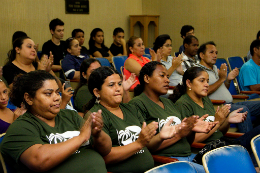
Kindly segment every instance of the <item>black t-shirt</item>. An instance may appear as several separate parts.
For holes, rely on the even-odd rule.
[[[60,45],[56,45],[51,41],[53,40],[48,40],[50,41],[45,42],[42,47],[42,55],[45,54],[49,56],[50,54],[50,52],[51,50],[54,58],[54,65],[60,65],[60,60],[64,58],[66,54],[65,41],[60,41]]]
[[[16,75],[17,76],[19,74],[24,74],[28,73],[24,71],[15,65],[11,62],[7,63],[3,68],[3,76],[6,81],[7,81],[7,82],[9,86],[12,82],[13,84],[13,81]],[[33,62],[33,64],[35,68],[36,70],[38,65],[36,62],[35,62]]]
[[[109,49],[107,47],[101,48],[97,48],[95,45],[92,49],[91,47],[90,50],[89,50],[92,56],[94,57],[96,57],[92,54],[97,51],[101,53],[102,57],[109,57],[109,52],[108,54]]]
[[[81,49],[80,54],[86,57],[86,58],[91,57],[88,55],[90,55],[89,51],[85,46],[81,46]]]
[[[123,56],[123,46],[120,46],[120,47],[116,45],[113,43],[112,43],[110,48],[110,52],[115,56],[119,55],[117,54],[122,54]]]

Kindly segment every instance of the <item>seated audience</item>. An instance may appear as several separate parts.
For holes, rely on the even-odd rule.
[[[87,110],[94,112],[100,109],[102,110],[102,115],[104,123],[103,129],[111,138],[113,147],[108,155],[104,156],[108,172],[144,172],[154,166],[153,158],[147,148],[157,148],[162,141],[175,135],[178,126],[170,126],[171,120],[161,130],[160,134],[154,136],[159,123],[153,122],[147,125],[138,111],[134,106],[126,103],[122,103],[123,91],[124,84],[119,74],[111,68],[103,66],[93,71],[90,76],[88,84],[89,90],[93,97],[87,106]],[[131,84],[127,86],[130,88]]]
[[[252,60],[252,54],[250,50],[249,51],[247,54],[247,60],[248,62],[251,58]],[[260,30],[259,30],[256,36],[256,40],[260,40]]]
[[[229,109],[231,105],[224,105],[220,110],[219,107],[215,113],[213,105],[210,100],[207,96],[209,88],[209,76],[206,71],[199,67],[192,67],[185,72],[183,78],[183,83],[178,85],[174,90],[174,94],[169,97],[174,103],[176,101],[175,105],[183,117],[189,117],[195,114],[201,117],[205,114],[209,114],[205,121],[210,121],[208,122],[216,121],[220,122],[208,133],[196,133],[194,141],[197,142],[202,142],[206,143],[215,140],[220,139],[228,130],[231,123],[240,123],[246,119],[247,112],[239,113],[243,108],[240,108],[232,112]],[[253,137],[259,134],[260,126],[257,127],[238,138],[233,140],[230,139],[230,143],[238,144],[244,146],[251,154],[252,152],[250,142]]]
[[[113,32],[113,40],[114,40],[112,44],[111,43],[110,51],[113,55],[114,56],[118,56],[127,55],[126,46],[126,42],[124,38],[124,30],[122,28],[118,27],[119,28],[115,28]]]
[[[138,79],[141,68],[147,63],[151,61],[151,60],[145,57],[143,57],[145,49],[145,47],[143,43],[143,41],[140,37],[132,36],[127,42],[127,51],[128,57],[124,64],[124,70],[123,72],[127,80],[131,75],[131,73],[134,73],[136,76],[136,80],[137,82],[129,89],[133,90],[139,83],[139,79]],[[150,53],[152,57],[152,60],[155,61],[160,60],[160,52],[159,54],[158,51],[156,55],[155,51],[150,49]]]
[[[79,42],[80,48],[81,46],[80,54],[86,57],[86,58],[91,57],[92,59],[92,56],[90,54],[88,49],[84,46],[83,46],[85,39],[84,35],[84,31],[80,29],[74,29],[72,32],[72,37],[78,40]]]
[[[182,68],[184,72],[174,73],[173,74],[171,77],[171,81],[170,81],[173,86],[177,86],[181,81],[183,76],[182,75],[187,69],[199,63],[199,58],[198,60],[197,52],[199,47],[199,43],[198,39],[194,36],[192,35],[186,36],[183,42],[183,46],[184,44],[185,49],[182,53],[183,58],[181,59],[183,60],[182,64]]]
[[[198,66],[204,69],[209,75],[209,86],[207,95],[208,95],[210,99],[217,100],[225,100],[226,104],[230,104],[231,106],[230,112],[231,110],[231,112],[239,108],[243,108],[242,112],[248,112],[246,121],[242,123],[237,124],[239,132],[240,132],[244,133],[249,131],[253,128],[251,120],[251,116],[256,116],[256,117],[260,115],[260,101],[248,101],[233,103],[233,98],[231,94],[228,89],[232,80],[234,80],[239,73],[239,70],[236,68],[233,70],[228,74],[227,73],[227,68],[226,64],[222,64],[219,70],[217,68],[215,64],[216,63],[218,51],[217,52],[216,44],[213,42],[208,42],[206,43],[201,45],[198,51],[199,58],[201,59],[200,64],[198,64]]]
[[[98,60],[91,58],[87,59],[86,59],[81,63],[80,70],[80,82],[74,92],[74,99],[75,109],[79,112],[83,113],[84,112],[83,107],[85,105],[92,99],[92,95],[88,89],[88,81],[89,77],[92,72],[93,71],[101,66],[100,62]]]
[[[55,19],[53,19],[49,24],[49,26],[50,32],[52,36],[51,40],[48,41],[43,44],[42,49],[42,55],[46,55],[49,57],[51,56],[50,52],[51,52],[54,58],[53,64],[52,66],[52,70],[57,71],[61,70],[60,61],[60,60],[64,58],[66,53],[65,45],[65,41],[62,41],[64,34],[64,22],[57,18]]]
[[[194,27],[190,25],[186,25],[182,26],[180,33],[182,38],[182,39],[186,39],[184,38],[190,35],[191,35],[195,36],[194,31]],[[184,45],[181,45],[179,49],[179,54],[183,54],[181,53],[184,52],[185,48]]]
[[[245,91],[260,91],[260,50],[260,41],[259,39],[253,41],[250,46],[250,51],[252,55],[252,59],[251,59],[244,64],[243,65],[240,70],[239,76],[239,80],[241,87],[242,90]]]
[[[103,30],[99,28],[94,28],[96,29],[93,29],[90,35],[89,42],[89,48],[90,54],[94,57],[100,57],[107,58],[111,64],[112,62],[112,58],[113,56],[110,51],[104,44],[104,34]]]
[[[84,172],[103,173],[107,172],[103,158],[101,156],[107,155],[110,151],[112,146],[110,137],[102,131],[103,123],[100,111],[96,113],[91,113],[85,122],[75,111],[60,109],[60,103],[61,99],[59,93],[59,89],[55,77],[44,71],[33,71],[17,77],[13,85],[10,98],[13,104],[19,107],[23,101],[28,111],[22,116],[12,123],[7,131],[0,148],[7,165],[11,165],[15,172],[65,172],[76,172],[80,173]]]
[[[62,68],[64,72],[67,79],[79,79],[80,77],[80,67],[81,63],[87,58],[85,56],[81,55],[80,54],[81,46],[80,48],[79,42],[78,40],[72,37],[71,37],[66,40],[66,47],[67,53],[65,57],[62,61]]]
[[[0,78],[0,134],[5,133],[8,128],[13,122],[13,121],[21,115],[27,110],[23,108],[18,108],[13,112],[9,109],[7,107],[9,99],[9,90],[4,82]]]
[[[181,75],[183,75],[184,72],[183,71],[181,63],[182,63],[182,54],[181,54],[177,57],[173,57],[171,56],[172,46],[172,41],[169,35],[165,34],[158,36],[155,41],[154,44],[153,50],[156,52],[158,51],[156,50],[161,50],[161,63],[164,64],[168,71],[170,83],[170,84],[168,85],[173,86],[173,84],[171,81],[177,73]]]
[[[155,154],[170,157],[174,157],[181,161],[192,161],[196,154],[192,154],[190,145],[193,141],[195,133],[193,132],[202,132],[207,133],[213,128],[216,123],[211,123],[203,121],[207,116],[207,114],[198,120],[198,116],[193,116],[187,119],[182,116],[177,110],[174,104],[168,99],[159,96],[166,94],[168,90],[169,86],[168,72],[164,65],[159,62],[150,62],[145,65],[141,69],[139,78],[140,84],[135,89],[135,95],[140,95],[133,98],[129,103],[137,107],[146,122],[149,123],[153,121],[158,122],[159,126],[158,131],[159,134],[161,130],[168,121],[173,118],[172,125],[184,125],[175,136],[169,139],[162,142],[158,149],[151,149],[149,150]],[[192,162],[192,163],[196,168],[198,172],[205,172],[203,166]]]

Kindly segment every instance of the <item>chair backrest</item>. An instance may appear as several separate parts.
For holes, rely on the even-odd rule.
[[[251,143],[251,147],[256,160],[259,168],[260,166],[260,162],[259,158],[260,154],[260,135],[255,136],[253,139],[252,137]]]
[[[190,163],[185,161],[176,161],[178,162],[173,162],[166,164],[161,165],[157,167],[151,169],[145,172],[146,173],[197,173],[197,171],[194,166]]]
[[[149,54],[150,56],[150,51],[149,50],[150,48],[145,48],[145,54]],[[153,48],[151,48],[151,49],[152,49]]]
[[[121,66],[120,69],[122,75],[124,75],[124,66]]]
[[[108,60],[109,59],[103,58],[96,58],[101,64],[101,66],[106,66],[111,67],[111,65]]]
[[[256,173],[256,171],[252,162],[251,158],[249,154],[245,148],[239,145],[231,145],[229,146],[221,147],[210,151],[205,154],[202,159],[203,164],[204,168],[207,173],[222,173],[239,172]]]
[[[116,70],[121,74],[121,71],[120,69],[123,65],[124,67],[124,64],[127,58],[127,56],[116,56],[112,58],[113,65]]]
[[[62,68],[61,69],[62,74],[61,72],[60,75],[61,73],[60,77],[65,80],[67,80],[66,76]],[[62,60],[61,58],[60,62],[61,68],[62,66],[63,58]]]
[[[231,70],[235,69],[237,67],[240,71],[240,69],[244,63],[244,61],[241,57],[237,56],[233,56],[235,57],[228,57],[228,62]]]

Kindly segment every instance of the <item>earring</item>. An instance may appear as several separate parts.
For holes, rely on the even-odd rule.
[[[191,91],[191,88],[188,89]]]
[[[99,95],[96,99],[95,103],[99,104],[99,102],[100,104]]]

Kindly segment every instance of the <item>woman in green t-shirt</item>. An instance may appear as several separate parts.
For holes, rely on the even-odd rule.
[[[103,123],[101,116],[101,112],[93,113],[89,116],[85,122],[75,111],[70,110],[60,109],[61,99],[56,79],[50,74],[44,71],[33,71],[26,74],[19,76],[14,80],[10,98],[11,102],[18,107],[23,103],[27,109],[27,112],[14,121],[9,127],[3,140],[0,149],[7,164],[12,166],[16,172],[51,172],[55,173],[62,172],[72,172],[76,173],[89,172],[97,173],[102,172],[106,173],[105,163],[101,155],[107,155],[110,151],[112,146],[110,137],[102,131]]]
[[[93,99],[88,103],[86,109],[95,112],[100,109],[102,110],[102,115],[104,123],[103,129],[111,138],[113,146],[110,153],[104,157],[109,172],[144,172],[154,166],[153,158],[147,148],[155,149],[166,139],[171,138],[176,134],[175,131],[181,126],[170,126],[172,119],[161,129],[161,133],[155,135],[159,123],[153,122],[147,125],[144,121],[138,110],[132,105],[126,103],[122,103],[123,92],[124,88],[130,88],[131,85],[127,86],[123,86],[124,84],[118,72],[111,68],[103,66],[93,71],[90,75],[88,85],[90,93],[93,95]]]

